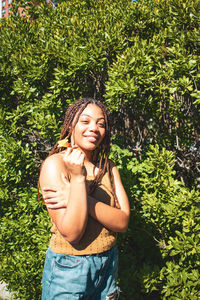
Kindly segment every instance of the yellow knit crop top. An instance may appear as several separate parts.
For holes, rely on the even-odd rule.
[[[49,244],[50,249],[56,253],[62,254],[79,255],[85,255],[90,254],[101,253],[110,249],[113,247],[116,241],[116,233],[106,228],[100,223],[89,215],[87,225],[84,234],[79,243],[71,245],[66,239],[65,241],[64,237],[60,234],[54,223],[52,229],[51,227],[52,236],[50,240],[50,246]],[[113,195],[110,180],[107,172],[103,177],[101,183],[95,190],[92,195],[94,198],[111,206],[114,207],[114,199]],[[88,183],[94,178],[87,176],[87,183]]]

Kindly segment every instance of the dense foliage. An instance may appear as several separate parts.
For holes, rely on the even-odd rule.
[[[111,157],[119,167],[124,184],[128,192],[132,211],[132,216],[127,234],[119,236],[120,262],[120,271],[119,278],[123,299],[200,299],[199,265],[200,237],[199,231],[200,217],[199,197],[200,177],[200,133],[199,118],[200,96],[199,87],[200,77],[199,73],[200,5],[198,0],[139,1],[119,0],[86,1],[68,0],[59,2],[57,8],[39,0],[37,5],[29,4],[29,9],[24,9],[24,16],[20,17],[17,12],[17,6],[26,6],[27,2],[14,1],[13,17],[0,20],[0,197],[1,204],[0,267],[0,280],[4,280],[12,290],[17,292],[20,299],[40,299],[42,265],[48,243],[50,222],[46,211],[37,200],[37,179],[41,163],[59,136],[64,111],[75,99],[88,96],[95,97],[106,103],[110,110],[113,126],[113,144]]]

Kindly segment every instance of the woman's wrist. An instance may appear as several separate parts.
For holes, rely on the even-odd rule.
[[[82,183],[86,181],[86,176],[84,175],[71,175],[70,181],[71,183],[74,182],[78,183]]]

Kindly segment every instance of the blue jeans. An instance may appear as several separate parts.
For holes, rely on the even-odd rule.
[[[77,299],[84,300],[99,300],[118,299],[119,295],[119,289],[116,284],[118,272],[118,257],[117,248],[116,246],[109,250],[101,254],[87,255],[72,255],[56,254],[50,249],[47,250],[45,263],[44,267],[42,285],[43,283],[42,300],[73,300]]]

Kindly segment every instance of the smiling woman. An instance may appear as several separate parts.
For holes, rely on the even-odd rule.
[[[110,130],[108,112],[102,103],[93,99],[82,99],[77,101],[67,110],[59,141],[67,138],[69,142],[60,145],[68,146],[59,148],[59,142],[55,145],[49,156],[42,164],[39,181],[42,191],[44,200],[53,224],[51,231],[52,235],[46,257],[43,275],[43,289],[42,300],[61,299],[117,299],[119,295],[119,289],[116,283],[117,279],[118,259],[116,244],[116,232],[124,232],[127,228],[130,214],[129,203],[116,166],[108,159],[110,147]]]
[[[80,116],[72,134],[71,139],[71,143],[72,145],[76,145],[86,154],[87,152],[87,159],[90,160],[91,158],[92,151],[101,143],[105,135],[105,119],[102,111],[101,108],[96,105],[92,104],[89,104],[84,110]]]

